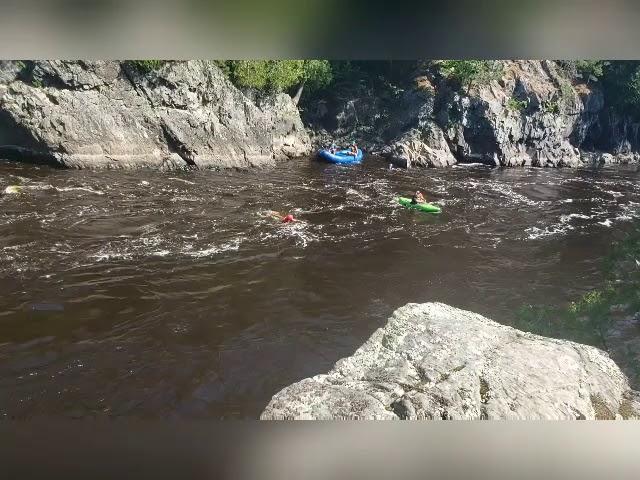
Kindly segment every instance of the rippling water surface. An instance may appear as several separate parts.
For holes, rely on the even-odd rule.
[[[244,172],[67,171],[5,163],[0,168],[0,236],[0,417],[114,415],[150,417],[256,417],[274,393],[291,382],[328,370],[335,361],[356,349],[396,308],[408,302],[440,301],[479,312],[508,325],[516,308],[526,303],[563,303],[599,283],[599,264],[609,245],[640,217],[640,176],[633,167],[600,170],[496,169],[469,166],[438,170],[387,170],[385,163],[370,158],[362,166],[342,167],[304,160],[280,165],[279,169]],[[406,210],[395,204],[394,197],[418,189],[444,208],[439,217]],[[267,214],[270,210],[295,214],[299,223],[282,225]]]

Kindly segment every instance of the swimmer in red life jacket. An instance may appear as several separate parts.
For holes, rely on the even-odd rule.
[[[286,224],[287,223],[297,222],[297,221],[292,214],[289,214],[285,215],[276,211],[267,211],[266,215],[278,220],[282,223]]]

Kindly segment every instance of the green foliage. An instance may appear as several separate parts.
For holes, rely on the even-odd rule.
[[[636,310],[640,310],[640,229],[628,235],[623,241],[616,244],[605,260],[605,273],[610,284],[610,288],[614,291],[616,301],[619,303],[628,304],[631,309]]]
[[[575,62],[577,71],[584,80],[588,81],[596,81],[603,76],[603,70],[605,65],[605,61],[601,60],[579,60]]]
[[[581,343],[602,346],[602,332],[608,318],[600,313],[601,309],[605,307],[605,303],[601,300],[601,292],[594,291],[587,294],[576,302],[571,303],[568,307],[564,308],[545,305],[525,305],[516,311],[515,327],[544,336],[569,339]]]
[[[564,103],[568,103],[570,101],[574,98],[574,95],[573,88],[570,82],[566,81],[562,81],[560,84],[560,90],[561,98]]]
[[[333,80],[331,65],[327,60],[232,60],[230,61],[217,61],[216,64],[222,68],[236,86],[247,88],[252,88],[263,91],[276,92],[286,91],[304,82],[307,87],[313,90],[327,86]]]
[[[556,115],[560,113],[560,106],[557,100],[552,99],[552,100],[543,101],[541,107],[543,112],[551,114]]]
[[[43,87],[43,83],[41,79],[37,78],[33,78],[31,83],[33,87],[41,88]]]
[[[546,305],[524,305],[516,311],[517,326],[528,331],[532,331],[539,334],[552,336],[556,328],[556,318],[560,316],[560,310]]]
[[[478,60],[378,61],[278,60],[231,60],[233,61],[214,61],[235,85],[269,92],[289,91],[303,83],[309,94],[305,94],[309,102],[330,98],[337,102],[355,96],[361,96],[375,93],[380,99],[383,95],[386,101],[393,101],[404,88],[411,88],[411,80],[420,72],[440,73],[454,85],[468,94],[472,87],[482,85],[501,78],[503,71],[503,62]],[[622,114],[630,114],[640,117],[640,61],[573,60],[556,62],[563,74],[560,79],[558,96],[542,107],[546,113],[559,114],[562,106],[574,100],[572,81],[578,79],[590,83],[596,81],[601,85],[605,95],[605,102],[615,111]],[[148,63],[158,61],[135,61],[143,71],[159,68]],[[521,106],[511,102],[508,106],[515,111],[520,111]]]
[[[467,94],[472,85],[482,85],[498,79],[502,76],[503,70],[502,62],[496,61],[464,60],[441,60],[436,63],[442,75],[459,83],[461,86],[466,88]]]
[[[284,91],[298,84],[302,79],[304,72],[304,61],[298,60],[284,60],[282,61],[275,61],[267,62],[266,75],[266,84],[270,90],[278,92]]]
[[[574,61],[557,61],[560,67],[569,79],[580,79],[588,83],[596,81],[602,84],[606,102],[616,112],[640,116],[640,61],[577,60]]]
[[[585,315],[593,317],[597,316],[599,317],[607,313],[611,301],[615,296],[614,290],[610,287],[605,287],[604,289],[598,290],[593,290],[584,294],[581,298],[574,302],[571,302],[568,308],[569,313],[576,316]]]
[[[304,60],[304,69],[303,76],[309,89],[315,90],[323,88],[329,85],[333,79],[332,68],[330,63],[325,60]]]
[[[609,62],[602,60],[571,60],[569,61],[558,61],[558,64],[569,79],[581,79],[587,82],[598,81],[604,74],[604,68]]]
[[[519,100],[515,97],[511,97],[508,101],[507,104],[507,108],[511,110],[516,112],[520,112],[524,111],[527,107],[528,106],[528,102],[525,98],[525,100]]]
[[[167,62],[163,60],[130,60],[125,62],[142,73],[146,74],[160,69]]]
[[[229,65],[231,74],[230,77],[235,84],[240,87],[249,87],[261,90],[266,88],[269,82],[270,68],[270,62],[266,60],[249,61],[241,60],[239,61],[232,61]]]
[[[630,114],[636,116],[640,116],[640,61],[611,61],[603,63],[603,73],[601,81],[603,88],[606,103],[619,113]]]
[[[609,328],[611,320],[611,308],[616,305],[623,305],[626,311],[634,312],[640,310],[640,230],[636,230],[614,246],[604,261],[605,282],[602,288],[592,290],[586,293],[577,300],[572,302],[566,308],[525,305],[517,311],[515,326],[521,329],[548,336],[564,338],[604,348],[603,333]]]

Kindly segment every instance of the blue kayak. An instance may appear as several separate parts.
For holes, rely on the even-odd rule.
[[[323,159],[329,162],[339,164],[357,164],[361,162],[363,157],[363,153],[361,149],[358,149],[356,155],[349,154],[349,150],[344,150],[338,151],[334,154],[324,148],[318,152],[318,156]]]

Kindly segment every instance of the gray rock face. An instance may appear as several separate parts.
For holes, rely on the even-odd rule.
[[[418,128],[411,129],[400,137],[388,148],[383,151],[393,164],[404,168],[419,167],[445,167],[457,163],[456,159],[451,152],[441,129],[434,122],[429,122]]]
[[[391,121],[386,130],[387,134],[396,136],[387,147],[383,148],[382,153],[395,165],[406,168],[417,167],[445,167],[457,163],[441,128],[433,121],[434,107],[434,90],[429,83],[427,88],[423,84],[405,93],[398,105],[390,115]]]
[[[144,74],[121,62],[109,61],[84,62],[42,61],[18,69],[15,62],[4,62],[0,69],[0,153],[72,167],[127,167],[150,166],[167,168],[198,167],[246,167],[271,165],[277,160],[304,155],[310,151],[310,143],[295,106],[288,95],[281,94],[256,104],[232,85],[211,61],[170,62],[156,72]]]
[[[324,148],[333,143],[345,146],[354,141],[369,154],[378,154],[385,143],[382,132],[385,127],[385,119],[381,116],[384,109],[380,100],[373,95],[359,95],[346,100],[340,105],[332,104],[330,109],[325,101],[321,100],[307,107],[305,115],[308,126],[310,121],[313,125],[308,128],[315,149]],[[319,123],[326,127],[318,127]]]
[[[597,165],[637,163],[640,161],[640,154],[636,153],[620,153],[614,154],[602,152],[582,152],[581,159],[583,164],[597,166]]]
[[[480,88],[475,95],[460,99],[448,109],[461,119],[459,126],[446,132],[450,141],[457,146],[458,156],[498,165],[509,166],[531,165],[538,166],[576,166],[580,164],[580,154],[569,140],[577,128],[588,129],[588,124],[603,106],[594,96],[601,96],[599,92],[586,93],[581,97],[570,83],[559,75],[553,62],[541,61],[514,61],[504,63],[504,75],[501,81]]]
[[[344,99],[342,104],[328,109],[323,106],[322,111],[330,121],[324,122],[325,134],[318,136],[318,140],[326,143],[333,140],[340,143],[347,139],[356,139],[371,152],[379,152],[398,166],[439,167],[458,162],[479,162],[491,165],[507,166],[574,167],[592,163],[594,158],[603,155],[598,149],[610,150],[622,163],[640,148],[640,124],[609,114],[605,116],[605,99],[597,85],[572,84],[560,70],[555,61],[503,61],[503,78],[480,87],[474,87],[467,93],[452,90],[450,84],[433,72],[417,78],[407,90],[383,102],[374,97],[368,102],[361,96]],[[309,114],[312,125],[322,123],[322,114]]]
[[[379,329],[350,357],[340,360],[329,373],[305,379],[285,388],[274,396],[262,414],[263,419],[287,418],[308,419],[350,418],[393,419],[574,419],[637,418],[640,414],[639,394],[630,389],[627,378],[605,353],[593,347],[538,336],[498,324],[480,315],[437,303],[407,304],[395,312],[384,327]]]
[[[0,60],[0,83],[7,83],[15,80],[17,77],[22,67],[21,63],[17,61]]]
[[[573,86],[559,75],[553,62],[527,61],[504,62],[504,74],[501,80],[473,90],[468,95],[447,91],[444,84],[440,85],[438,107],[433,113],[433,118],[437,124],[418,118],[417,133],[404,134],[393,140],[387,154],[393,162],[404,163],[407,157],[421,157],[416,150],[415,137],[425,137],[432,139],[418,150],[430,151],[426,158],[436,158],[434,162],[427,160],[412,162],[417,166],[445,166],[455,163],[454,157],[460,160],[505,166],[579,166],[582,162],[577,147],[583,142],[603,106],[602,93],[582,86]],[[442,128],[443,135],[433,134],[436,128]]]

